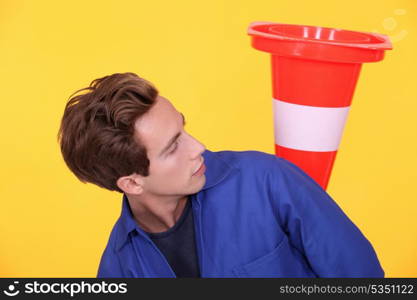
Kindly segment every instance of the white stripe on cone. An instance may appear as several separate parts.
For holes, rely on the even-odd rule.
[[[275,99],[273,100],[275,135],[275,143],[280,146],[298,150],[322,152],[333,151],[337,151],[339,146],[350,107],[338,107],[334,108],[309,106],[294,104]]]

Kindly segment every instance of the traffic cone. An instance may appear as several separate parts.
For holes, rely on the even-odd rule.
[[[252,38],[252,46],[256,49],[267,52],[271,54],[275,142],[275,152],[277,156],[282,157],[292,162],[301,168],[326,190],[340,142],[361,67],[363,62],[376,62],[384,59],[384,51],[393,48],[387,36],[381,34],[360,32],[312,26],[284,24],[265,22],[252,22],[248,28],[248,33]]]

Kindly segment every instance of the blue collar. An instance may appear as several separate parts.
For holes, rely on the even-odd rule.
[[[219,154],[206,150],[203,155],[205,161],[206,169],[206,182],[202,190],[202,191],[210,188],[217,185],[226,178],[228,174],[232,171],[233,167],[225,161],[219,157]],[[119,224],[116,239],[116,250],[118,250],[124,245],[127,240],[129,233],[135,230],[142,234],[142,235],[147,236],[141,228],[137,224],[134,218],[130,208],[126,194],[123,195],[122,211],[118,221]]]

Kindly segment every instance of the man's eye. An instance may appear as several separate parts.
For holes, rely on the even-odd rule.
[[[178,144],[178,141],[177,141],[174,143],[175,147],[173,148],[174,149],[169,152],[170,154],[175,152],[177,148]]]

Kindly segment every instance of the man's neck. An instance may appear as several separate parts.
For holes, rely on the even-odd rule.
[[[157,199],[153,198],[141,199],[130,196],[128,198],[130,207],[135,220],[140,227],[146,232],[153,233],[163,232],[174,226],[177,221],[180,217],[184,209],[189,197],[164,199]]]

